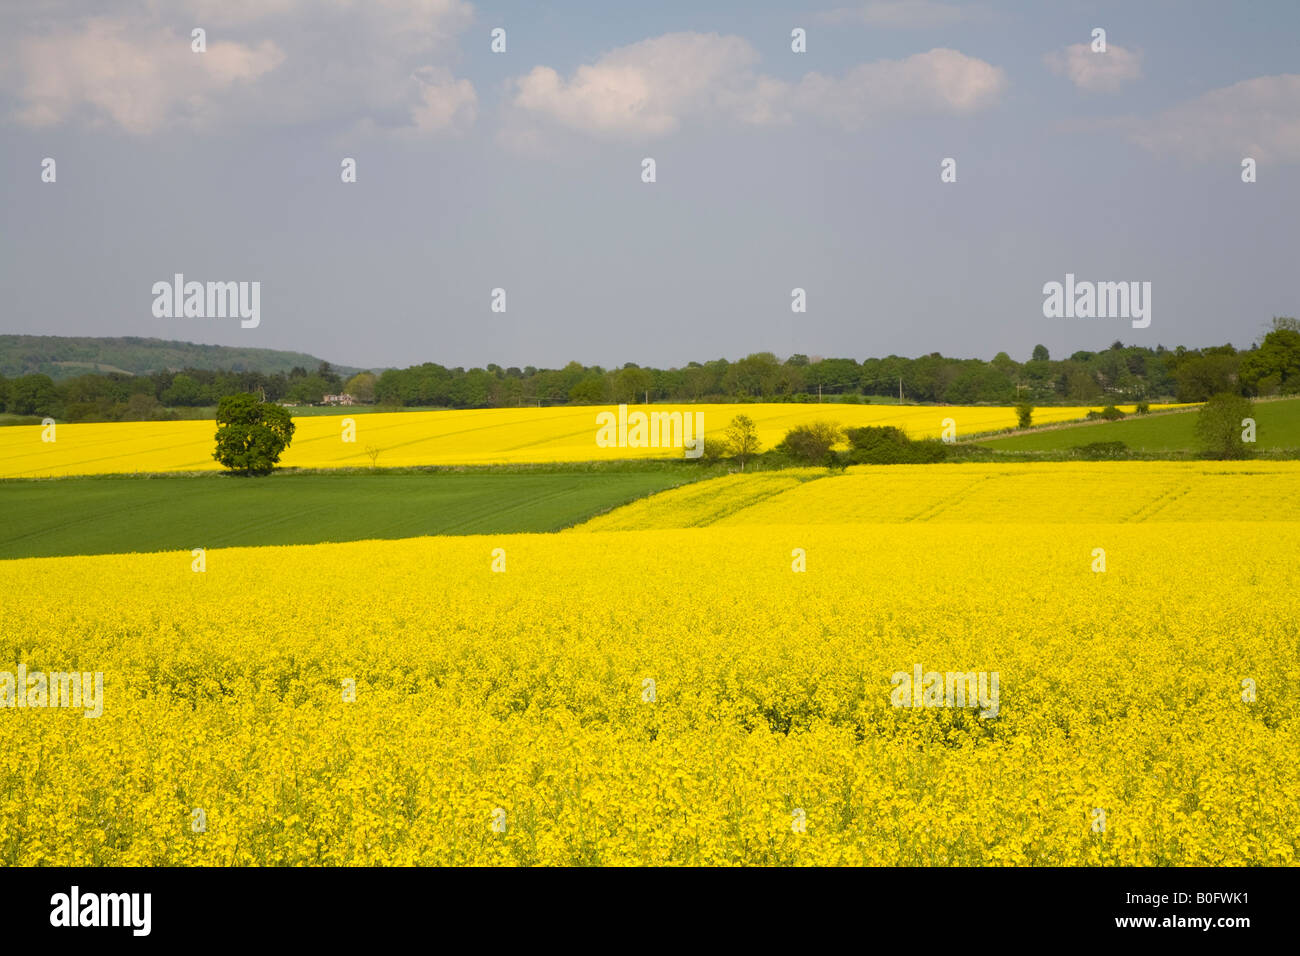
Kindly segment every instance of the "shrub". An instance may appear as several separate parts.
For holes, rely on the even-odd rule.
[[[845,434],[852,448],[847,457],[850,464],[884,464],[929,463],[944,460],[947,456],[947,446],[940,440],[913,441],[901,429],[891,426],[868,426],[849,429]]]
[[[1015,405],[1018,421],[1018,426],[1023,429],[1031,428],[1032,422],[1033,405],[1027,402],[1022,402]]]
[[[730,450],[726,440],[709,437],[704,437],[702,453],[698,460],[702,462],[711,463],[716,462],[728,456]]]
[[[1242,437],[1243,420],[1252,416],[1253,404],[1250,400],[1232,393],[1221,393],[1213,396],[1204,404],[1198,413],[1194,428],[1197,437],[1205,450],[1211,457],[1223,459],[1243,459],[1251,456],[1251,450]]]
[[[1145,415],[1150,413],[1150,404],[1144,400],[1136,404],[1136,414],[1141,415]]]
[[[1075,446],[1073,450],[1078,457],[1091,460],[1110,459],[1127,457],[1128,449],[1125,443],[1121,441],[1104,441]]]
[[[813,464],[829,464],[834,460],[831,451],[833,446],[843,440],[844,436],[840,426],[830,422],[819,421],[793,427],[776,449],[802,462]]]

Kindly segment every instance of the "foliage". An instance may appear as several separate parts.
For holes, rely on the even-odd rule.
[[[807,464],[830,464],[832,460],[831,449],[844,440],[844,433],[839,425],[826,421],[813,421],[808,423],[796,426],[788,431],[783,439],[776,447],[778,451],[789,456],[795,460]]]
[[[1221,393],[1208,400],[1197,414],[1195,433],[1206,452],[1213,457],[1223,459],[1241,459],[1250,457],[1252,450],[1242,437],[1246,419],[1253,416],[1253,403],[1242,396],[1230,393]]]
[[[54,394],[45,394],[44,411],[63,420],[108,421],[130,419],[129,396],[143,391],[171,409],[213,407],[226,395],[249,391],[271,401],[316,402],[323,394],[348,390],[362,401],[402,407],[487,408],[645,402],[855,402],[871,396],[897,398],[901,380],[908,403],[1010,404],[1020,398],[1039,406],[1095,403],[1104,397],[1123,402],[1180,395],[1180,401],[1200,401],[1221,390],[1249,394],[1289,394],[1300,390],[1300,332],[1279,318],[1258,348],[1239,352],[1229,344],[1199,349],[1125,346],[1118,342],[1102,351],[1081,351],[1054,361],[1044,346],[1035,346],[1028,361],[1019,362],[1003,351],[988,361],[931,354],[915,357],[780,357],[768,352],[671,368],[586,366],[575,361],[557,369],[488,366],[468,369],[430,362],[373,373],[337,368],[298,353],[166,343],[142,339],[61,339],[53,337],[0,336],[0,369],[16,385],[37,372],[53,382]],[[0,388],[0,406],[12,404],[11,388]],[[21,405],[31,406],[29,385]]]
[[[270,474],[285,448],[291,443],[295,428],[288,411],[279,405],[261,402],[251,393],[223,397],[217,411],[216,449],[212,455],[221,465],[243,476],[262,476]]]
[[[734,417],[728,425],[726,431],[726,445],[731,455],[738,460],[743,471],[747,460],[760,452],[762,446],[755,423],[748,415],[741,414]]]
[[[1127,445],[1121,441],[1099,441],[1077,446],[1074,449],[1078,457],[1090,460],[1097,460],[1114,459],[1126,457],[1128,450]]]

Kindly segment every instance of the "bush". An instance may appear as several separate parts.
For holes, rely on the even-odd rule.
[[[1198,413],[1194,428],[1196,435],[1206,452],[1213,458],[1226,459],[1242,459],[1251,457],[1251,449],[1242,438],[1243,420],[1252,417],[1253,403],[1242,396],[1230,393],[1221,393],[1213,396],[1204,404]]]
[[[1101,411],[1091,410],[1086,414],[1086,419],[1091,421],[1096,420],[1103,420],[1114,421],[1124,418],[1125,414],[1113,405],[1107,405]]]
[[[1073,450],[1078,457],[1090,460],[1113,459],[1127,457],[1128,449],[1125,443],[1121,441],[1106,441],[1104,442],[1096,442],[1074,447]]]
[[[1146,415],[1150,413],[1150,404],[1144,400],[1136,404],[1136,414],[1141,415]]]
[[[847,429],[846,436],[852,448],[847,457],[848,462],[854,464],[889,464],[930,463],[943,460],[948,456],[947,446],[940,440],[913,441],[901,429],[891,426],[867,426]]]
[[[1020,402],[1015,407],[1018,419],[1018,426],[1022,429],[1029,429],[1032,425],[1032,415],[1034,407],[1030,402]]]
[[[706,437],[704,439],[702,453],[698,460],[707,463],[714,463],[728,456],[730,450],[727,442],[721,439]]]
[[[819,421],[797,426],[790,430],[776,449],[801,462],[812,464],[832,464],[834,459],[830,449],[844,439],[844,435],[839,425],[829,422]]]

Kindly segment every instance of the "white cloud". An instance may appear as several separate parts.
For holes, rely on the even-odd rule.
[[[1141,76],[1140,54],[1113,44],[1108,44],[1105,52],[1094,52],[1088,43],[1079,43],[1068,46],[1064,50],[1050,52],[1044,56],[1044,61],[1054,74],[1067,76],[1077,88],[1092,92],[1117,92],[1125,83]]]
[[[477,116],[477,97],[472,84],[466,79],[454,80],[448,71],[428,68],[416,72],[415,79],[420,85],[419,103],[412,109],[412,119],[415,129],[424,132],[458,128],[472,124]]]
[[[536,145],[542,137],[540,126],[550,125],[606,138],[649,139],[673,133],[689,119],[724,119],[752,125],[787,123],[805,114],[852,130],[899,114],[966,113],[991,105],[1007,85],[1004,70],[949,49],[936,49],[904,59],[861,64],[839,78],[810,73],[794,84],[754,72],[758,53],[741,37],[677,32],[613,50],[565,78],[550,67],[540,66],[513,81],[509,115],[501,136],[509,143]]]
[[[740,37],[678,32],[646,40],[607,53],[591,65],[582,66],[566,81],[551,67],[539,66],[514,82],[513,107],[569,128],[616,136],[656,136],[675,131],[684,117],[705,113],[744,99],[746,89],[755,83],[749,68],[759,57],[750,44]]]
[[[979,18],[985,15],[985,8],[981,5],[961,5],[933,0],[874,0],[855,7],[839,8],[820,14],[817,19],[821,22],[835,24],[856,22],[879,28],[912,29],[923,29],[949,26],[965,21]]]
[[[1300,163],[1300,74],[1284,74],[1254,78],[1211,91],[1159,114],[1152,119],[1136,123],[1130,137],[1141,146],[1155,152],[1176,154],[1203,161],[1234,160],[1249,156],[1261,162]]]
[[[886,60],[858,65],[838,79],[808,73],[794,89],[793,100],[801,111],[807,111],[848,129],[855,129],[899,114],[966,114],[986,108],[995,103],[1007,84],[1005,71],[986,62],[949,49],[936,49],[900,60]]]
[[[191,53],[189,37],[181,37],[169,29],[138,31],[119,19],[95,18],[75,32],[27,39],[22,43],[18,57],[22,76],[18,121],[31,125],[49,125],[65,120],[84,108],[96,119],[106,117],[132,133],[149,133],[176,116],[197,114],[214,97],[235,84],[251,82],[282,64],[285,53],[268,39],[255,46],[214,41],[203,55]]]
[[[66,5],[49,7],[42,16],[0,14],[0,88],[14,100],[13,118],[22,123],[46,125],[83,119],[112,123],[140,135],[174,124],[198,128],[325,122],[342,129],[367,128],[421,133],[459,127],[474,122],[478,100],[468,80],[452,78],[457,36],[473,21],[473,8],[461,0],[101,0],[96,18],[80,17]],[[207,53],[190,52],[190,25],[207,30]]]

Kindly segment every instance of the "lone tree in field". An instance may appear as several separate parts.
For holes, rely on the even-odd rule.
[[[271,473],[284,449],[290,444],[295,428],[287,409],[273,403],[262,402],[253,394],[239,393],[222,398],[217,411],[216,449],[213,456],[220,464],[243,476],[262,476]]]
[[[739,460],[742,473],[747,459],[757,454],[762,449],[756,426],[752,419],[742,414],[734,417],[726,429],[727,444],[732,455]]]
[[[1034,406],[1028,402],[1020,402],[1015,407],[1017,415],[1019,428],[1024,429],[1029,429],[1032,425],[1032,417]]]
[[[1198,413],[1194,428],[1196,435],[1206,452],[1215,458],[1226,459],[1241,459],[1250,457],[1251,449],[1243,439],[1244,420],[1252,416],[1253,404],[1249,399],[1230,393],[1219,393],[1207,400]]]

